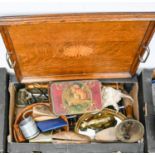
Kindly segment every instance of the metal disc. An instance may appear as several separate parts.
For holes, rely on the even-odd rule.
[[[116,128],[116,136],[118,139],[119,140],[123,142],[137,142],[137,141],[142,139],[144,135],[144,126],[138,121],[133,119],[129,119],[127,120],[126,120],[120,123]]]

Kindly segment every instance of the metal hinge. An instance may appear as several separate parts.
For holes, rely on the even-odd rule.
[[[144,56],[140,56],[139,54],[139,59],[141,63],[145,63],[148,58],[150,54],[150,50],[149,46],[143,46],[144,50],[145,48],[145,54],[146,52],[145,57],[144,59]]]
[[[8,66],[12,69],[15,67],[16,63],[16,61],[15,61],[12,63],[10,59],[10,55],[14,54],[11,52],[7,52],[6,55],[6,60],[8,64]]]

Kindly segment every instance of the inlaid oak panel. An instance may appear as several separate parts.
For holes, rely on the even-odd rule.
[[[18,79],[24,82],[36,81],[57,80],[83,79],[104,78],[125,78],[130,77],[134,74],[130,68],[134,68],[136,71],[137,64],[139,60],[135,59],[141,54],[140,49],[143,45],[143,41],[150,25],[150,21],[104,21],[100,22],[96,21],[90,22],[89,21],[83,22],[57,22],[47,21],[49,22],[35,23],[10,25],[5,28],[6,32],[7,32],[6,37],[13,48],[11,56],[11,60],[16,61],[15,70],[20,70],[20,75],[17,75]]]

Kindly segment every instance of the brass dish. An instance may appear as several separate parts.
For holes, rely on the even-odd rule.
[[[117,125],[123,121],[127,119],[126,116],[121,113],[111,109],[105,108],[101,111],[96,113],[88,113],[84,114],[81,116],[76,124],[75,129],[74,129],[76,133],[84,134],[83,133],[83,132],[80,128],[82,123],[85,121],[91,120],[92,117],[93,119],[95,115],[103,115],[103,114],[108,116],[110,115],[114,117],[117,122],[115,125],[115,126]],[[92,139],[94,138],[92,137],[91,137]]]

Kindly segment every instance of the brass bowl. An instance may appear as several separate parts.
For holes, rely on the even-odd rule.
[[[121,113],[116,111],[117,110],[113,110],[108,108],[104,108],[102,111],[95,113],[87,113],[82,115],[77,122],[74,130],[77,134],[78,133],[83,134],[79,131],[81,131],[80,128],[80,127],[82,123],[82,122],[87,121],[92,119],[90,118],[92,118],[96,115],[100,114],[103,115],[103,114],[106,115],[110,115],[115,116],[113,117],[117,120],[117,124],[115,125],[117,125],[123,121],[127,119],[127,117]]]

